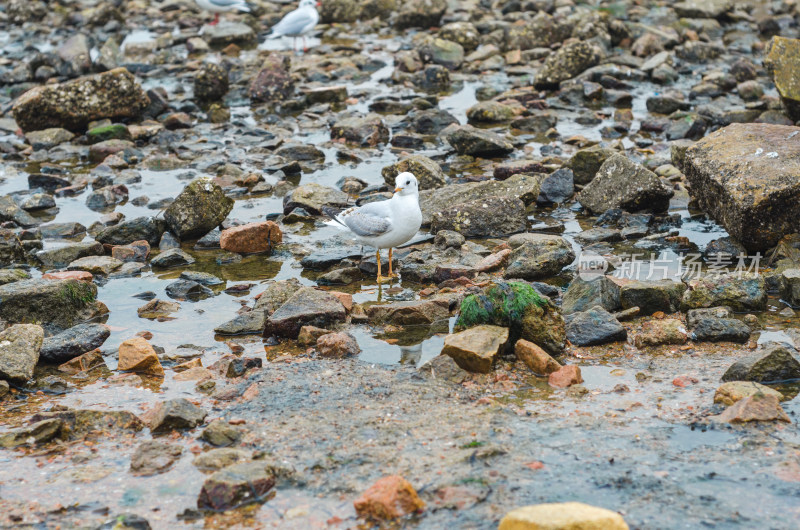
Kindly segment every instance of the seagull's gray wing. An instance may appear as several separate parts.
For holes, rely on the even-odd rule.
[[[392,224],[388,217],[389,212],[382,202],[369,204],[343,212],[340,217],[346,226],[357,235],[362,237],[377,236],[387,233],[392,229]]]
[[[295,35],[300,33],[303,29],[314,21],[313,11],[306,9],[298,9],[288,13],[285,17],[272,28],[272,34],[277,36],[280,35]]]
[[[213,4],[220,7],[230,7],[234,6],[243,11],[250,11],[250,7],[245,0],[208,0]]]

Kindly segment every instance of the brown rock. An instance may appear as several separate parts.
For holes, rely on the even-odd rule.
[[[59,371],[72,375],[105,365],[105,361],[99,349],[94,349],[96,350],[89,351],[62,364],[58,368]]]
[[[494,361],[506,347],[509,339],[509,332],[508,328],[490,325],[480,325],[446,336],[441,354],[451,356],[461,368],[471,372],[488,373],[492,370]]]
[[[118,369],[124,371],[129,371],[154,375],[163,376],[164,372],[154,348],[144,338],[136,337],[125,341],[120,345],[119,352],[119,360]]]
[[[354,337],[348,333],[340,332],[329,333],[319,337],[316,342],[316,349],[322,357],[333,358],[341,358],[356,355],[361,351]]]
[[[74,279],[89,282],[93,282],[93,276],[90,272],[86,271],[61,271],[57,272],[53,272],[47,273],[42,276],[43,279],[53,280]]]
[[[682,322],[676,319],[667,318],[662,320],[649,320],[643,323],[640,333],[635,338],[635,347],[640,348],[651,346],[685,344],[688,340],[688,334]]]
[[[562,365],[555,360],[550,355],[537,345],[524,339],[519,339],[515,345],[515,353],[519,359],[525,363],[533,372],[539,375],[548,375],[561,369]]]
[[[579,367],[575,365],[565,365],[557,371],[550,373],[548,379],[548,384],[553,387],[558,388],[566,388],[574,384],[582,383],[583,381]]]
[[[150,246],[148,242],[144,240],[139,241],[135,241],[127,245],[121,245],[112,247],[112,257],[124,262],[145,262],[150,254]]]
[[[282,242],[282,233],[278,225],[270,221],[258,222],[230,228],[223,230],[220,236],[220,245],[222,249],[231,252],[246,254],[267,252],[272,250],[274,246]]]
[[[232,465],[214,473],[205,481],[197,501],[198,508],[202,509],[225,510],[254,502],[264,502],[266,493],[274,486],[276,481],[274,476],[266,471],[264,467],[247,462]]]
[[[176,374],[174,377],[174,381],[205,381],[214,377],[214,373],[210,370],[201,366],[195,366]]]
[[[424,509],[425,504],[419,497],[411,484],[400,476],[394,475],[381,478],[362,494],[354,503],[355,510],[359,517],[386,520],[401,517]]]
[[[313,326],[303,326],[300,330],[297,340],[299,346],[308,346],[316,344],[318,338],[331,333],[331,331],[326,329]]]
[[[719,403],[727,406],[731,406],[742,399],[753,396],[758,393],[775,396],[779,400],[784,400],[783,395],[779,392],[759,383],[752,381],[730,381],[722,384],[716,391],[714,397],[714,403]]]
[[[734,423],[742,423],[754,421],[782,421],[791,424],[791,420],[781,407],[779,400],[776,396],[769,394],[757,393],[753,395],[740,400],[714,418],[721,422]]]
[[[474,265],[474,269],[478,272],[486,272],[503,267],[507,263],[512,251],[509,247],[487,256]]]
[[[341,292],[337,291],[327,291],[332,295],[336,297],[341,302],[345,309],[348,313],[352,310],[354,302],[351,294]]]

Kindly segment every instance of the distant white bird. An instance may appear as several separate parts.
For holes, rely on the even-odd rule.
[[[249,12],[252,10],[245,0],[195,0],[198,6],[202,9],[215,13],[215,20],[209,24],[211,25],[215,25],[219,23],[219,15],[224,12],[235,11]]]
[[[362,244],[376,248],[376,256],[378,268],[377,281],[381,283],[396,276],[392,271],[392,258],[393,248],[411,240],[419,231],[422,221],[422,215],[419,203],[418,181],[412,173],[403,172],[396,177],[394,194],[391,199],[367,204],[363,206],[350,208],[340,212],[325,207],[323,211],[335,221],[352,232]],[[389,278],[382,277],[380,249],[389,248]]]
[[[301,0],[298,8],[288,13],[273,27],[269,38],[275,38],[283,36],[293,36],[293,49],[295,49],[296,41],[296,36],[303,36],[303,41],[304,51],[307,51],[305,34],[313,30],[319,21],[319,15],[316,8],[322,4],[315,0]]]

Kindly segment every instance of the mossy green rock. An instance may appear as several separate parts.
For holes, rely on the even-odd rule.
[[[327,0],[320,6],[320,21],[325,24],[335,23],[352,22],[356,21],[359,17],[361,13],[361,3],[357,0]]]
[[[765,279],[761,275],[732,273],[718,276],[707,276],[701,279],[697,279],[689,281],[689,289],[683,294],[682,305],[682,310],[722,306],[726,306],[735,311],[741,311],[762,310],[766,309],[767,295]]]
[[[431,63],[438,64],[452,70],[456,69],[464,62],[464,49],[460,44],[441,38],[431,38],[425,40],[418,50],[421,59],[426,63]]]
[[[794,120],[800,119],[800,39],[796,39],[774,36],[770,42],[767,54],[764,61],[765,66],[771,75],[779,95],[790,116]]]
[[[10,323],[38,323],[48,332],[59,332],[78,324],[94,313],[97,287],[92,283],[72,279],[58,280],[30,279],[7,284],[0,287],[0,318]]]
[[[191,182],[165,211],[164,217],[172,233],[181,239],[203,236],[221,224],[233,208],[234,201],[225,195],[221,187],[214,183],[209,179],[202,178]]]
[[[600,168],[607,159],[618,152],[612,149],[604,148],[599,145],[596,145],[591,147],[579,150],[572,157],[565,166],[573,170],[574,180],[575,184],[587,184],[592,181]]]
[[[87,138],[90,144],[95,144],[109,140],[131,140],[132,137],[127,127],[123,124],[113,124],[109,125],[96,127],[90,130],[86,134]]]
[[[456,327],[462,329],[487,324],[509,328],[511,343],[521,338],[536,344],[552,354],[562,354],[566,341],[565,323],[559,309],[547,298],[541,295],[529,284],[522,282],[497,282],[485,288],[482,295],[469,295],[463,300]]]
[[[469,123],[499,123],[511,120],[515,114],[514,109],[510,106],[494,101],[484,101],[476,104],[469,108],[466,113]]]

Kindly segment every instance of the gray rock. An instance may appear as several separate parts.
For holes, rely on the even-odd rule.
[[[25,210],[21,209],[13,199],[9,196],[2,196],[0,199],[0,222],[11,221],[24,228],[36,226],[39,222]]]
[[[213,420],[202,432],[200,438],[212,445],[218,447],[226,447],[237,443],[242,436],[242,432],[223,420]]]
[[[67,266],[67,270],[74,271],[86,271],[96,275],[106,276],[116,271],[122,267],[124,263],[120,260],[109,256],[87,256],[76,260],[72,262]]]
[[[591,67],[598,64],[604,55],[599,47],[588,41],[578,41],[563,46],[546,58],[542,67],[537,71],[534,82],[536,88],[555,88],[562,82],[574,77]]]
[[[228,321],[222,324],[214,329],[215,333],[223,335],[258,334],[263,334],[266,324],[267,316],[264,311],[253,310],[239,315]]]
[[[220,48],[230,44],[245,45],[253,43],[257,41],[255,30],[246,24],[237,22],[223,22],[213,26],[206,26],[202,36],[207,41],[209,45]]]
[[[24,383],[32,378],[34,368],[39,359],[44,333],[41,326],[30,324],[16,324],[0,333],[0,378],[17,383]]]
[[[583,185],[587,184],[593,180],[600,168],[607,159],[618,153],[615,150],[601,147],[599,144],[591,147],[579,150],[573,155],[566,165],[569,168],[573,170],[574,180],[575,183]]]
[[[560,236],[541,234],[521,234],[527,237],[518,239],[522,243],[514,248],[504,273],[504,278],[519,278],[529,280],[536,280],[559,274],[564,267],[572,263],[576,257],[569,242]]]
[[[436,190],[423,190],[420,194],[420,205],[423,215],[423,226],[430,226],[434,213],[465,203],[493,197],[514,198],[520,199],[527,206],[537,200],[544,175],[530,175],[516,174],[503,181],[490,180],[473,183],[453,184],[444,186]]]
[[[10,283],[22,280],[30,279],[31,277],[30,273],[23,269],[0,269],[0,285],[4,285]]]
[[[180,248],[173,248],[160,253],[160,254],[151,259],[150,263],[152,267],[164,268],[186,266],[195,262],[194,258]]]
[[[446,184],[446,176],[437,162],[423,155],[411,155],[395,163],[382,169],[381,173],[386,183],[391,186],[394,186],[397,175],[403,172],[411,172],[417,179],[420,185],[420,189],[436,189]]]
[[[184,300],[196,300],[213,295],[213,291],[199,283],[189,280],[178,280],[169,284],[165,287],[165,291],[168,296],[175,299]]]
[[[151,432],[156,433],[168,432],[174,430],[183,430],[192,429],[203,422],[207,414],[206,411],[184,398],[177,398],[158,403],[155,408],[154,414],[150,424]]]
[[[171,444],[155,440],[149,440],[141,443],[137,448],[131,458],[130,469],[132,473],[137,476],[149,476],[163,473],[169,470],[182,453],[182,446],[175,444]]]
[[[566,318],[566,327],[567,339],[573,344],[579,346],[588,346],[604,344],[610,342],[623,341],[627,340],[627,331],[613,315],[600,306],[595,306],[587,311],[575,313]]]
[[[307,325],[326,328],[332,324],[343,322],[347,316],[343,305],[336,297],[328,293],[307,287],[302,287],[289,298],[268,318],[264,336],[273,335],[283,337],[296,338],[302,326]]]
[[[7,431],[0,434],[0,447],[11,448],[26,445],[31,441],[35,444],[45,443],[58,436],[61,431],[64,423],[58,419],[46,419],[32,424]]]
[[[413,132],[424,135],[433,135],[437,134],[450,125],[459,123],[458,119],[448,112],[442,109],[434,108],[435,109],[415,110],[411,111],[406,117],[404,121]]]
[[[429,325],[446,320],[450,317],[449,303],[437,300],[417,300],[411,301],[394,302],[386,304],[368,304],[365,309],[371,323],[376,324],[388,324],[400,326],[415,325]]]
[[[345,268],[335,269],[318,277],[317,282],[318,285],[348,285],[362,280],[363,278],[361,270],[357,267],[343,267]]]
[[[689,330],[692,334],[692,339],[697,342],[726,342],[745,343],[749,340],[751,331],[750,327],[742,321],[731,318],[723,318],[706,317],[697,319],[695,325]]]
[[[435,233],[444,230],[448,230],[460,233],[465,237],[499,237],[525,231],[527,226],[527,216],[524,202],[517,198],[499,197],[487,197],[476,201],[464,202],[452,207],[434,213],[431,222],[431,231]]]
[[[347,207],[349,199],[348,195],[338,190],[315,183],[300,185],[285,196],[283,202],[284,214],[287,214],[296,208],[302,208],[313,215],[321,215],[323,207],[343,208]]]
[[[622,308],[626,310],[635,307],[640,307],[640,315],[650,315],[656,312],[672,313],[677,311],[681,305],[681,299],[686,289],[686,284],[666,279],[657,281],[650,281],[630,280],[620,284],[619,297]]]
[[[201,237],[221,224],[232,210],[234,201],[225,195],[220,187],[209,179],[203,178],[190,182],[165,211],[164,216],[171,233],[182,239],[194,237]],[[153,245],[159,242],[149,242]]]
[[[800,379],[800,363],[788,349],[781,345],[772,345],[743,359],[739,360],[729,367],[720,380],[725,381],[752,381],[760,383],[770,383]]]
[[[642,166],[631,161],[624,155],[614,154],[603,163],[594,179],[578,194],[577,199],[583,206],[592,212],[598,214],[610,209],[617,208],[629,211],[650,210],[658,212],[666,211],[669,206],[669,199],[675,194],[656,175]]]
[[[482,129],[478,129],[469,125],[455,126],[452,131],[446,136],[447,141],[456,151],[459,155],[466,155],[487,157],[496,156],[502,156],[511,152],[514,148],[512,144],[501,136],[496,133]]]
[[[54,336],[45,338],[40,351],[40,360],[44,362],[61,364],[85,353],[100,347],[110,335],[110,331],[106,325],[89,323],[80,324]]]
[[[684,170],[694,198],[702,209],[723,224],[730,235],[751,251],[763,251],[775,245],[783,236],[800,231],[800,216],[798,212],[800,185],[794,177],[800,170],[800,150],[795,135],[800,129],[792,126],[764,124],[732,124],[707,136],[686,150]]]
[[[100,256],[104,254],[103,244],[95,241],[70,244],[62,247],[38,251],[35,256],[42,264],[44,270],[64,267],[78,259],[89,256]]]
[[[73,133],[63,128],[50,128],[48,129],[28,132],[25,137],[34,150],[46,150],[71,140],[76,136]]]
[[[795,306],[800,306],[800,269],[793,268],[783,271],[782,276],[782,295],[784,300]]]
[[[682,306],[683,310],[721,306],[725,306],[735,311],[762,310],[766,308],[767,298],[766,281],[762,275],[729,273],[714,276],[710,275],[689,281],[688,288],[683,295]]]
[[[380,115],[376,114],[369,114],[360,118],[359,116],[347,117],[337,120],[331,127],[331,140],[343,139],[349,144],[360,146],[374,146],[387,143],[390,136],[389,131]]]
[[[399,4],[397,12],[397,16],[394,21],[394,25],[397,29],[438,27],[441,19],[447,9],[447,2],[444,0],[410,0]]]
[[[432,63],[440,65],[452,70],[459,68],[463,62],[465,53],[461,44],[441,38],[430,37],[424,40],[418,48],[418,52],[420,57],[424,63]]]

